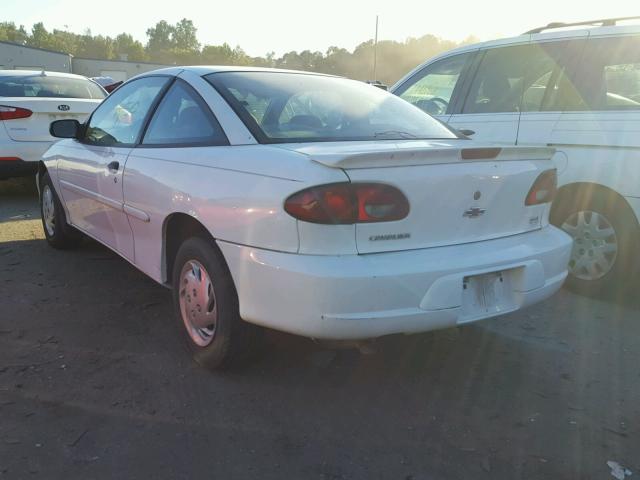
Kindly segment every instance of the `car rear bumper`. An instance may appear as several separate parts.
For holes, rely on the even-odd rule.
[[[26,162],[20,159],[11,160],[0,158],[0,179],[6,179],[10,178],[34,175],[37,171],[38,162]]]
[[[557,291],[565,280],[572,242],[565,233],[553,227],[547,227],[540,230],[510,237],[461,245],[389,253],[335,256],[303,255],[269,251],[222,242],[218,242],[228,264],[238,292],[241,316],[249,322],[292,333],[322,339],[362,339],[397,333],[415,333],[449,327],[511,312],[545,299]]]
[[[38,163],[51,144],[51,142],[18,142],[6,139],[3,139],[0,143],[0,178],[6,178],[31,175],[36,173]]]

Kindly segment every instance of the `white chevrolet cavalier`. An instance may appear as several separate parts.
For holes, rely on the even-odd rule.
[[[572,241],[566,234],[548,224],[549,205],[555,192],[556,178],[551,149],[479,146],[401,99],[364,83],[319,74],[229,67],[186,67],[160,70],[133,78],[108,97],[83,125],[72,119],[53,122],[50,133],[63,139],[45,153],[39,174],[43,225],[48,242],[59,249],[76,245],[82,232],[106,245],[152,278],[172,288],[177,319],[197,362],[211,368],[222,366],[251,349],[250,342],[257,325],[320,339],[367,339],[395,333],[413,333],[454,326],[510,312],[547,298],[559,289],[566,276]]]

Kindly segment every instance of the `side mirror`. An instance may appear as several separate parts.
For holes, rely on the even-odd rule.
[[[80,124],[77,120],[73,119],[66,119],[64,120],[58,120],[51,123],[49,131],[53,137],[62,138],[77,138],[80,131]]]

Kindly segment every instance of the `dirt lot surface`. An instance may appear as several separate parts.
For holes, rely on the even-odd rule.
[[[322,479],[613,479],[606,461],[619,462],[640,478],[640,303],[633,299],[609,301],[589,299],[563,291],[546,303],[524,311],[463,328],[378,341],[376,354],[364,355],[351,350],[325,350],[306,339],[270,332],[268,349],[257,361],[237,371],[211,374],[193,364],[180,343],[171,313],[170,294],[110,251],[89,240],[80,250],[63,252],[50,249],[43,239],[35,191],[24,184],[0,182],[0,478],[89,479],[197,479],[201,478]]]

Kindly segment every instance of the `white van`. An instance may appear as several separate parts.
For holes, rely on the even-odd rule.
[[[560,188],[551,212],[551,220],[575,239],[570,266],[569,286],[585,293],[598,293],[637,272],[640,247],[640,26],[615,25],[626,17],[569,24],[553,24],[530,31],[521,36],[461,47],[434,58],[416,68],[391,88],[392,92],[477,140],[491,141],[507,145],[542,145],[556,147],[556,160]]]

